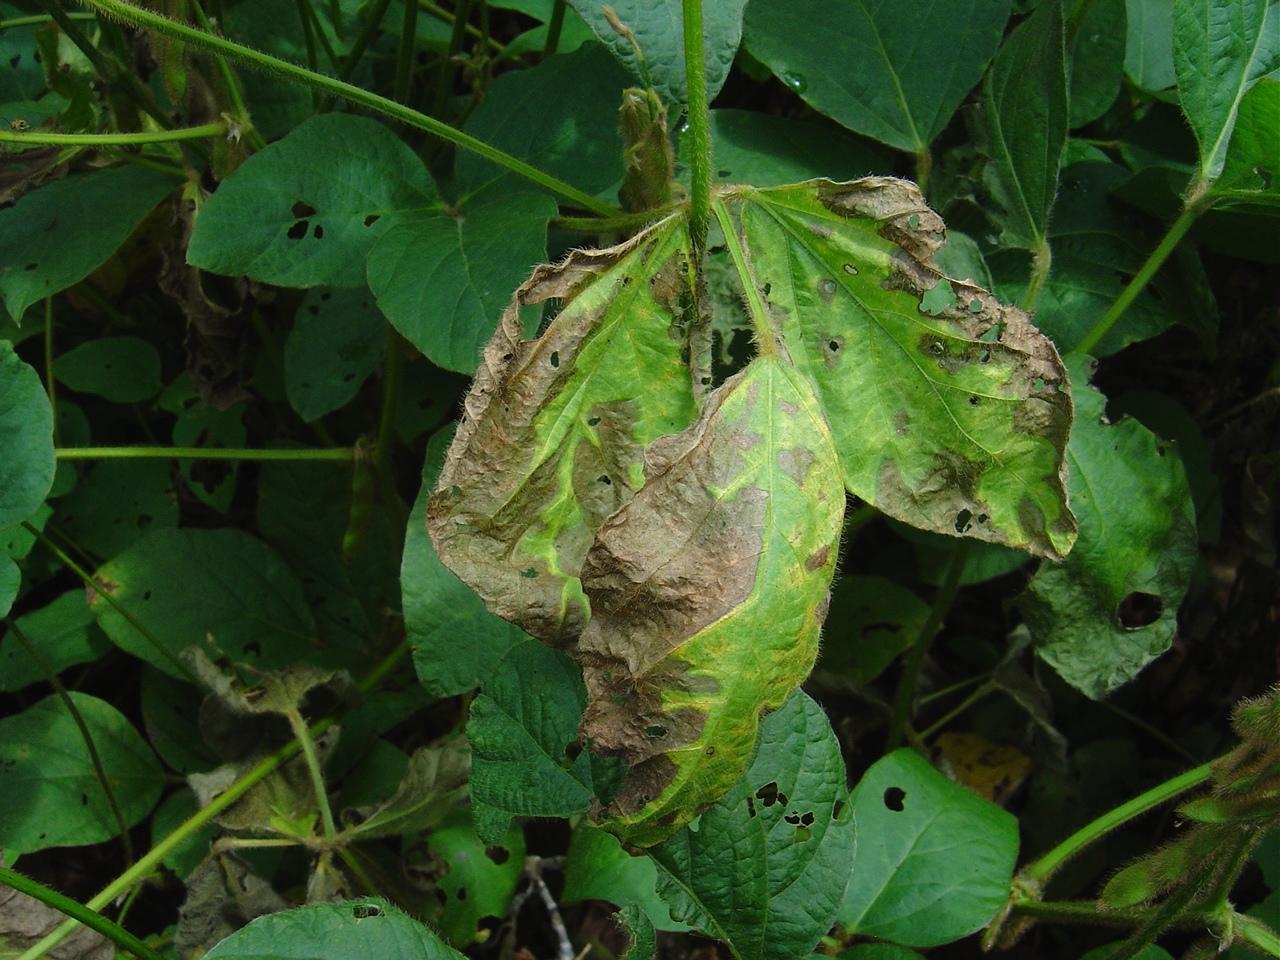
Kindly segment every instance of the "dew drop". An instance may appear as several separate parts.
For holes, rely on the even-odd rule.
[[[792,71],[784,71],[781,77],[783,83],[797,94],[803,93],[807,88],[807,81],[802,75]]]

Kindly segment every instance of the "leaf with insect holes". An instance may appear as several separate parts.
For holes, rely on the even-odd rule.
[[[19,324],[29,305],[64,290],[88,276],[114,254],[153,208],[178,185],[175,176],[133,164],[75,174],[46,184],[22,196],[15,204],[0,210],[0,302]]]
[[[432,877],[437,891],[436,909],[427,915],[452,945],[462,948],[488,937],[484,925],[485,919],[506,916],[525,868],[525,843],[521,827],[513,823],[500,842],[487,844],[478,835],[464,812],[459,812],[443,825],[427,834],[423,842],[425,861],[410,863],[406,871],[412,874],[424,873]]]
[[[118,835],[117,821],[97,774],[96,766],[80,728],[60,696],[52,694],[24,710],[0,720],[0,792],[5,798],[0,818],[0,848],[22,853],[50,848],[100,843]],[[112,705],[91,695],[73,691],[69,695],[92,741],[126,826],[140,822],[154,808],[164,786],[164,774],[154,754],[123,714]]]
[[[706,398],[699,420],[684,431],[658,440],[645,449],[645,486],[602,525],[582,567],[582,582],[593,614],[577,646],[589,695],[582,728],[595,751],[624,758],[630,767],[618,792],[601,814],[605,826],[626,842],[644,847],[663,840],[726,792],[752,762],[761,712],[780,706],[813,668],[839,542],[845,498],[831,436],[807,379],[776,356],[762,355]]]
[[[779,709],[761,721],[759,750],[750,767],[725,796],[701,815],[696,830],[687,826],[650,852],[659,870],[659,892],[671,908],[672,916],[725,943],[736,960],[784,960],[806,956],[831,926],[848,878],[856,841],[849,806],[846,802],[845,771],[838,741],[822,708],[802,692],[796,692]]]
[[[13,345],[6,340],[0,340],[0,615],[7,614],[18,593],[20,582],[19,570],[3,547],[6,530],[32,517],[41,506],[52,487],[55,473],[52,408],[37,373],[14,352]]]
[[[685,317],[690,305],[688,236],[683,221],[673,216],[616,248],[575,252],[560,265],[540,267],[516,292],[489,344],[427,510],[428,529],[441,561],[485,599],[491,611],[545,640],[566,641],[580,633],[589,612],[577,575],[597,527],[636,492],[644,481],[641,452],[648,442],[683,428],[693,418],[694,392],[683,356],[686,349]],[[565,305],[538,340],[522,340],[521,307],[560,297]]]
[[[384,900],[363,899],[341,902],[314,904],[261,917],[228,936],[204,955],[205,960],[316,960],[368,960],[372,958],[402,960],[464,960],[463,955],[449,946],[434,932]]]
[[[1105,397],[1088,383],[1091,359],[1077,353],[1070,358],[1078,412],[1068,449],[1070,495],[1081,525],[1077,546],[1063,564],[1042,565],[1018,602],[1039,653],[1066,681],[1092,698],[1101,698],[1136,675],[1145,665],[1170,647],[1176,627],[1178,608],[1187,589],[1196,556],[1196,530],[1193,503],[1182,462],[1177,453],[1138,422],[1127,418],[1111,425],[1105,418]]]
[[[944,276],[931,259],[942,243],[944,227],[912,183],[891,178],[871,177],[842,184],[821,180],[771,189],[731,188],[715,204],[743,252],[737,271],[758,325],[778,329],[792,364],[811,380],[834,439],[847,489],[889,515],[923,529],[999,543],[1053,558],[1064,556],[1075,540],[1075,522],[1066,503],[1064,453],[1073,409],[1065,370],[1052,343],[1021,312],[974,285]]]

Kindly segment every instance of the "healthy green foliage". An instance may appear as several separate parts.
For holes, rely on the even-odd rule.
[[[858,839],[851,865],[849,883],[836,918],[852,931],[914,947],[929,947],[954,940],[982,927],[996,913],[1008,895],[1010,879],[1018,849],[1017,823],[1009,814],[946,779],[914,751],[900,750],[879,760],[865,774],[850,797],[852,825]]]
[[[1070,127],[1074,129],[1096,120],[1110,108],[1120,93],[1126,49],[1126,0],[1093,0],[1076,22],[1067,27],[1071,35],[1069,51],[1070,71],[1068,89],[1070,93]]]
[[[54,363],[54,374],[60,383],[74,391],[96,395],[115,403],[137,403],[151,399],[161,391],[161,366],[159,354],[151,343],[136,337],[106,337],[85,342],[58,357]]]
[[[655,930],[681,932],[689,929],[688,925],[673,920],[666,902],[657,894],[658,874],[657,866],[649,856],[629,854],[612,834],[584,822],[575,829],[566,856],[563,901],[570,904],[592,899],[612,902],[621,909],[638,909]]]
[[[18,852],[31,852],[51,848],[99,843],[117,835],[117,823],[79,727],[59,695],[49,695],[22,712],[0,719],[0,791],[6,799],[0,814],[0,847]],[[154,808],[163,787],[163,773],[154,755],[123,714],[104,700],[78,692],[68,694],[84,723],[123,818],[128,826],[139,822]]]
[[[944,128],[967,93],[976,85],[999,44],[1011,8],[1008,0],[962,0],[946,4],[903,3],[892,0],[803,0],[784,4],[757,2],[748,5],[743,40],[751,54],[766,64],[780,80],[813,107],[855,131],[902,150],[923,154]],[[816,30],[824,40],[820,45],[813,42]]]
[[[984,179],[1001,208],[1002,244],[1037,251],[1045,242],[1049,213],[1057,190],[1059,163],[1069,123],[1068,76],[1063,16],[1061,0],[1046,0],[1012,32],[996,57],[984,81],[982,101],[982,124],[992,162]]]
[[[1103,396],[1088,383],[1092,362],[1078,353],[1071,358],[1077,416],[1068,448],[1070,496],[1081,526],[1077,546],[1062,564],[1041,567],[1018,602],[1040,654],[1064,679],[1090,697],[1103,697],[1125,682],[1170,646],[1195,558],[1195,516],[1184,468],[1173,450],[1134,419],[1108,424]]]
[[[48,184],[21,197],[13,206],[0,210],[0,299],[13,320],[22,323],[28,306],[80,282],[111,256],[151,211],[176,186],[173,176],[143,167],[124,165],[71,176]]]
[[[44,607],[16,618],[17,627],[38,651],[38,658],[33,658],[26,648],[11,631],[7,631],[0,643],[0,691],[11,692],[47,679],[47,668],[58,673],[72,666],[93,661],[100,657],[110,646],[101,632],[81,590],[75,590],[62,595]]]
[[[368,290],[359,288],[338,289],[312,288],[299,306],[294,325],[284,346],[284,375],[289,402],[303,419],[310,422],[344,406],[356,396],[365,381],[374,371],[385,354],[387,340],[384,319]]]
[[[8,341],[0,341],[0,534],[11,533],[11,528],[33,516],[40,508],[54,481],[53,418],[48,399],[34,370],[19,358]],[[11,551],[0,552],[0,613],[7,613],[17,596],[20,584],[20,572],[10,557]]]

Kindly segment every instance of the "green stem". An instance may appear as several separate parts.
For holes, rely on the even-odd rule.
[[[992,693],[996,692],[1000,689],[995,683],[988,681],[972,692],[960,703],[927,728],[919,733],[919,737],[922,741],[926,741],[944,729],[973,706]]]
[[[407,103],[412,88],[418,7],[417,3],[407,0],[403,4],[404,13],[397,59],[394,91],[396,100]]]
[[[337,834],[323,773],[314,740],[308,727],[300,712],[295,709],[289,711],[286,715],[295,739],[300,747],[311,781],[322,823],[324,837],[327,842],[332,844]]]
[[[930,180],[933,161],[931,152],[927,145],[915,153],[915,171],[916,181],[921,193],[926,194]]]
[[[710,201],[712,149],[705,69],[703,34],[702,0],[682,0],[686,81],[688,89],[688,108],[691,182],[690,231],[695,257],[699,262],[705,248],[710,216]]]
[[[928,649],[948,613],[957,594],[967,560],[971,541],[963,538],[956,544],[942,582],[935,595],[929,615],[908,652],[896,693],[886,749],[893,750],[902,744],[905,731],[910,720],[920,675]]]
[[[589,234],[629,233],[640,230],[678,208],[681,204],[670,204],[665,206],[633,213],[624,213],[613,216],[597,217],[557,217],[551,221],[553,226],[564,230]]]
[[[1236,913],[1233,917],[1233,927],[1238,941],[1242,941],[1249,944],[1270,957],[1280,958],[1280,936],[1265,923],[1261,921],[1243,914]]]
[[[618,209],[578,189],[471,135],[395,101],[340,80],[319,73],[119,0],[81,0],[87,5],[104,14],[145,29],[149,29],[212,54],[220,54],[237,61],[319,89],[419,129],[489,160],[580,207],[602,215],[614,215]]]
[[[114,133],[96,134],[80,133],[68,134],[39,131],[17,132],[0,129],[0,143],[60,146],[64,145],[94,147],[121,145],[137,145],[202,139],[226,134],[228,128],[225,122],[220,121],[191,127],[168,130],[131,133]]]
[[[456,19],[453,13],[428,0],[418,0],[418,5],[420,9],[445,23],[452,25]],[[497,54],[505,49],[504,45],[490,37],[485,37],[480,29],[470,24],[466,24],[466,31],[468,35],[482,42]]]
[[[98,596],[102,598],[117,612],[172,666],[189,681],[194,683],[198,680],[187,665],[177,657],[130,611],[117,600],[111,591],[100,583],[64,550],[28,521],[23,521],[21,525]]]
[[[78,708],[58,676],[57,671],[39,648],[14,621],[10,619],[9,628],[28,655],[37,665],[62,702],[78,729],[98,781],[115,821],[125,854],[126,866],[134,861],[134,853],[128,825],[114,792],[92,735]]]
[[[85,905],[91,910],[99,910],[147,878],[169,854],[242,797],[252,788],[301,751],[301,745],[295,740],[283,746],[244,773],[226,789],[156,844],[132,866],[100,891]],[[400,645],[379,663],[356,687],[365,694],[376,688],[399,663],[410,648],[407,643]],[[79,917],[63,923],[19,956],[16,960],[38,960],[74,930]],[[339,718],[332,716],[320,720],[308,729],[312,737],[317,737],[336,723]]]
[[[289,448],[267,449],[141,446],[106,446],[102,447],[63,447],[55,451],[58,460],[140,459],[181,459],[235,461],[303,461],[350,462],[354,455],[353,449],[348,447],[320,448]]]
[[[370,14],[368,19],[339,71],[339,78],[344,82],[350,79],[363,56],[374,37],[379,31],[387,10],[390,5],[390,0],[377,0],[377,5]]]
[[[448,47],[444,57],[440,60],[437,78],[437,83],[431,107],[433,115],[439,117],[444,115],[447,107],[449,95],[452,91],[455,78],[455,61],[461,52],[466,34],[465,29],[469,21],[471,0],[458,0],[455,7],[455,15]]]
[[[100,934],[140,960],[162,960],[159,956],[137,937],[99,913],[52,889],[8,868],[0,867],[0,882],[21,893],[45,904],[70,918],[68,924],[80,923]]]
[[[547,31],[544,48],[544,57],[554,55],[557,51],[561,36],[567,7],[567,0],[555,0]]]
[[[772,318],[761,297],[757,284],[752,281],[744,253],[730,214],[722,201],[716,200],[713,209],[722,230],[726,244],[746,295],[747,304],[756,338],[756,350],[762,356],[776,356],[779,350],[780,335],[773,325]]]
[[[53,303],[52,297],[45,297],[44,310],[45,327],[43,340],[46,388],[53,419],[53,438],[56,446],[59,438],[56,380],[53,367],[54,353],[54,326]]]
[[[1106,335],[1153,278],[1165,261],[1198,218],[1211,204],[1198,199],[1188,202],[1150,255],[1104,315],[1088,332],[1076,349],[1089,354]]]
[[[1033,253],[1032,267],[1028,285],[1020,305],[1023,309],[1029,311],[1033,310],[1045,283],[1050,273],[1052,258],[1051,248],[1047,239],[1042,238],[1039,248]]]
[[[1092,843],[1140,815],[1208,781],[1213,773],[1213,761],[1196,767],[1169,779],[1105,813],[1080,829],[1021,871],[1021,877],[1041,887],[1070,859]]]
[[[0,31],[13,28],[29,26],[37,26],[55,21],[50,14],[37,14],[4,19],[0,19]],[[80,13],[68,13],[68,17],[73,20],[93,20],[96,15],[86,12]]]
[[[243,134],[253,150],[261,150],[266,146],[265,141],[253,125],[245,99],[242,84],[224,56],[216,55],[214,60],[226,90],[235,121],[243,126]],[[190,0],[191,9],[195,16],[197,24],[207,32],[213,33],[212,23],[199,0]]]
[[[1103,909],[1095,901],[1044,901],[1028,898],[1014,901],[1011,905],[1011,913],[1046,921],[1067,924],[1078,924],[1124,928],[1136,927],[1149,922],[1156,911],[1141,908]],[[1172,926],[1194,928],[1203,925],[1208,916],[1200,913],[1177,918]]]

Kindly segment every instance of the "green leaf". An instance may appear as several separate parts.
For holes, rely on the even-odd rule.
[[[1214,180],[1222,171],[1241,100],[1254,81],[1280,66],[1280,10],[1266,0],[1173,0],[1173,56],[1180,104],[1195,134],[1199,150],[1199,175],[1202,180]]]
[[[742,189],[722,201],[743,247],[748,300],[758,297],[763,324],[779,323],[791,361],[812,380],[835,442],[848,490],[886,513],[918,527],[950,535],[962,534],[1052,557],[1063,556],[1074,542],[1075,526],[1065,501],[1063,452],[1072,413],[1065,372],[1053,346],[1018,309],[1005,306],[981,288],[941,276],[930,258],[941,244],[942,224],[912,184],[888,178],[866,178],[846,184],[819,181],[767,190]]]
[[[667,100],[682,103],[688,100],[681,0],[615,0],[611,5],[595,0],[570,0],[573,6],[615,56],[626,64],[644,86],[653,86]],[[726,80],[741,38],[743,12],[747,0],[719,0],[704,7],[702,38],[708,99],[714,99]],[[622,24],[628,35],[619,32],[613,24]]]
[[[617,113],[624,89],[633,85],[626,72],[602,45],[588,42],[574,52],[549,57],[533,68],[507,72],[489,84],[483,100],[466,121],[464,129],[472,135],[594,195],[620,182],[623,174],[621,138],[617,129]],[[464,195],[476,192],[482,187],[503,179],[503,189],[512,194],[529,191],[530,187],[511,173],[469,152],[460,152],[457,165],[458,179]]]
[[[816,109],[853,130],[902,150],[922,154],[948,123],[965,96],[979,80],[1000,43],[1010,9],[1009,0],[957,0],[944,4],[901,3],[882,0],[793,0],[789,3],[755,2],[748,6],[744,27],[744,42],[752,55],[765,63],[781,81]]]
[[[58,381],[73,391],[95,395],[116,403],[140,403],[155,397],[161,390],[161,364],[158,352],[151,343],[138,337],[120,336],[86,341],[63,354],[54,361],[53,371]]]
[[[135,459],[107,459],[86,464],[76,488],[57,504],[57,523],[70,540],[93,555],[109,558],[121,552],[145,534],[155,530],[176,527],[179,515],[171,464],[163,460]]]
[[[316,115],[280,140],[253,155],[228,177],[199,211],[187,251],[188,263],[215,273],[246,276],[259,281],[297,288],[324,285],[355,287],[364,283],[366,257],[374,242],[406,211],[439,207],[436,188],[421,161],[409,147],[384,126],[371,119],[345,114]]]
[[[98,268],[116,251],[153,208],[176,187],[174,176],[136,165],[125,165],[72,175],[44,185],[22,196],[15,204],[0,211],[0,298],[11,317],[20,323],[29,305],[74,285]]]
[[[578,725],[586,698],[580,674],[568,656],[529,639],[511,647],[484,684],[482,692],[472,701],[466,732],[472,746],[471,794],[478,832],[488,842],[498,842],[506,833],[512,816],[568,816],[586,811],[594,794],[587,750],[574,755],[570,747],[578,742]]]
[[[1120,91],[1126,53],[1126,0],[1094,0],[1086,8],[1082,19],[1074,25],[1070,40],[1070,117],[1069,126],[1074,129],[1089,123],[1103,115],[1115,101]]]
[[[915,752],[904,748],[881,759],[868,770],[849,798],[858,842],[851,866],[851,878],[837,917],[852,932],[915,947],[929,947],[954,941],[981,928],[1006,901],[1018,850],[1018,823],[1010,814],[944,777]]]
[[[21,585],[21,573],[17,565],[8,556],[0,556],[0,616],[7,616],[20,591]]]
[[[317,289],[310,290],[299,307],[284,347],[284,374],[289,403],[305,421],[310,422],[344,406],[353,398],[384,356],[387,342],[385,320],[367,289]]]
[[[580,633],[589,611],[577,576],[596,528],[643,484],[642,449],[648,442],[683,428],[693,417],[693,389],[682,353],[688,340],[683,327],[688,302],[688,236],[682,221],[672,216],[614,249],[576,252],[560,265],[539,267],[517,291],[486,351],[466,405],[466,416],[451,445],[427,513],[431,538],[444,563],[484,598],[493,612],[545,639],[568,640]],[[522,341],[521,307],[559,297],[565,305],[538,340]]]
[[[1241,101],[1236,124],[1227,152],[1222,172],[1211,191],[1219,206],[1257,206],[1280,207],[1280,77],[1267,77],[1259,81]]]
[[[899,654],[913,643],[923,628],[929,614],[929,606],[910,590],[884,577],[867,575],[842,576],[833,587],[818,670],[858,686],[866,685],[880,675]]]
[[[430,694],[439,697],[452,696],[475,689],[491,676],[508,650],[526,636],[520,629],[489,612],[481,598],[440,562],[426,529],[427,503],[438,477],[454,432],[452,426],[436,433],[428,442],[420,490],[408,521],[400,579],[406,631],[413,650],[414,665],[420,681]]]
[[[40,24],[23,27],[11,27],[0,31],[0,104],[9,101],[35,100],[45,88],[44,71],[39,59],[35,33]],[[21,16],[23,12],[7,3],[0,6],[0,19]]]
[[[262,542],[239,530],[173,529],[153,532],[98,569],[97,581],[151,633],[159,649],[97,593],[90,600],[104,631],[116,645],[175,677],[185,675],[178,664],[186,648],[203,646],[208,636],[234,660],[265,670],[302,660],[324,661],[315,639],[315,623],[300,584],[282,560]]]
[[[1173,960],[1172,956],[1164,949],[1156,945],[1149,945],[1132,955],[1131,960]],[[1082,955],[1080,960],[1103,960],[1112,955],[1122,941],[1118,941],[1091,950]],[[1228,960],[1235,959],[1228,956]]]
[[[53,414],[38,373],[16,354],[8,341],[0,340],[0,529],[22,522],[32,516],[44,501],[52,485],[55,469],[53,442]],[[8,211],[0,211],[1,218]]]
[[[1028,18],[1018,25],[1003,45],[983,83],[981,119],[986,151],[993,161],[985,170],[985,182],[1004,212],[997,218],[1002,228],[1001,239],[1007,245],[1034,251],[1044,246],[1050,211],[1057,191],[1059,167],[1069,122],[1068,82],[1062,0],[1044,0]]]
[[[199,711],[206,692],[190,683],[181,682],[149,665],[143,668],[141,676],[140,704],[143,727],[152,746],[163,761],[179,773],[187,774],[212,770],[220,760],[202,738],[199,725]]]
[[[480,923],[487,918],[506,916],[525,865],[525,844],[522,830],[514,824],[499,843],[485,845],[469,822],[462,821],[446,825],[428,834],[425,840],[429,868],[436,879],[436,890],[445,897],[435,918],[441,932],[449,942],[460,948],[474,943],[480,935]]]
[[[868,943],[855,946],[838,955],[838,960],[923,960],[922,956],[914,951],[897,945],[884,943]]]
[[[807,380],[777,357],[764,354],[706,398],[699,419],[685,431],[653,442],[645,451],[645,485],[601,527],[582,567],[582,581],[592,613],[577,649],[590,697],[582,728],[594,750],[624,758],[630,767],[620,791],[604,812],[606,826],[626,842],[645,847],[666,838],[728,790],[750,765],[761,711],[779,707],[812,670],[839,544],[845,498],[831,435]]]
[[[166,854],[161,862],[181,879],[185,880],[208,855],[211,845],[218,835],[218,828],[212,824],[206,824]],[[183,788],[169,795],[157,808],[152,818],[151,828],[152,846],[169,835],[198,812],[199,805],[191,789]]]
[[[509,183],[499,183],[470,192],[458,206],[406,214],[382,234],[369,253],[368,280],[378,305],[395,328],[438,366],[465,373],[473,372],[493,331],[494,318],[500,315],[513,290],[546,255],[547,224],[557,211],[555,202],[544,194],[521,189],[513,192]]]
[[[84,590],[76,589],[62,595],[46,606],[17,618],[16,625],[54,671],[59,673],[72,666],[93,661],[110,649],[110,645],[102,635],[86,602]],[[11,692],[47,679],[45,664],[32,658],[10,628],[0,642],[0,691]]]
[[[429,929],[383,900],[365,899],[334,903],[316,904],[261,917],[224,939],[204,955],[204,960],[365,960],[373,957],[391,960],[462,960],[463,955],[450,947]]]
[[[829,123],[795,119],[746,110],[721,109],[710,112],[716,179],[723,183],[749,183],[756,186],[775,186],[820,176],[841,180],[873,173],[888,172],[892,166],[885,152]],[[679,138],[680,156],[686,156],[689,132],[684,129]],[[682,163],[679,176],[687,182],[688,166]]]
[[[71,713],[58,695],[51,695],[19,713],[0,720],[0,793],[6,798],[0,818],[0,847],[24,854],[53,847],[87,845],[108,840],[117,835],[117,822],[95,772],[89,751]],[[126,824],[138,824],[159,801],[164,775],[154,755],[122,714],[106,701],[73,691],[69,695],[85,723]]]
[[[183,399],[171,434],[175,446],[225,447],[244,447],[247,437],[247,431],[243,419],[247,404],[238,403],[225,409],[221,409],[200,399],[193,392]],[[241,466],[240,462],[184,460],[178,462],[178,470],[188,490],[204,503],[221,513],[228,513],[234,497]],[[185,375],[167,389],[162,398],[162,404],[187,390],[195,390]]]
[[[1155,240],[1132,228],[1109,194],[1130,177],[1125,168],[1111,162],[1087,162],[1074,165],[1062,172],[1061,188],[1048,230],[1052,253],[1052,268],[1036,303],[1035,322],[1063,353],[1073,351],[1123,290],[1126,275],[1137,271],[1154,246]],[[1109,356],[1131,344],[1154,337],[1175,324],[1176,318],[1167,301],[1155,297],[1154,288],[1142,291],[1122,317],[1094,349],[1097,357]],[[990,259],[999,294],[1017,302],[1025,294],[1028,273],[1023,256],[1000,253]]]
[[[1066,681],[1092,698],[1101,698],[1136,675],[1145,665],[1169,648],[1176,629],[1177,613],[1196,560],[1195,517],[1185,471],[1177,454],[1137,421],[1126,419],[1110,425],[1105,418],[1105,397],[1088,384],[1091,360],[1078,354],[1071,358],[1077,416],[1068,449],[1070,495],[1081,525],[1076,548],[1063,564],[1042,566],[1018,602],[1039,653]]]
[[[701,815],[696,831],[687,827],[651,852],[659,867],[659,889],[675,917],[724,942],[737,960],[785,960],[805,956],[830,927],[848,877],[856,843],[848,805],[844,804],[845,772],[838,742],[822,709],[803,693],[797,693],[760,724],[760,749],[750,768],[726,796]]]
[[[566,857],[561,902],[571,904],[592,900],[608,901],[621,908],[634,907],[642,911],[648,922],[657,930],[678,932],[689,930],[688,925],[672,920],[667,904],[656,894],[657,868],[651,857],[644,855],[634,856],[625,851],[614,836],[583,821],[574,829]]]
[[[1173,59],[1173,6],[1170,0],[1126,0],[1126,14],[1127,28],[1124,63],[1125,73],[1133,83],[1143,90],[1157,92],[1173,86],[1176,80]]]

